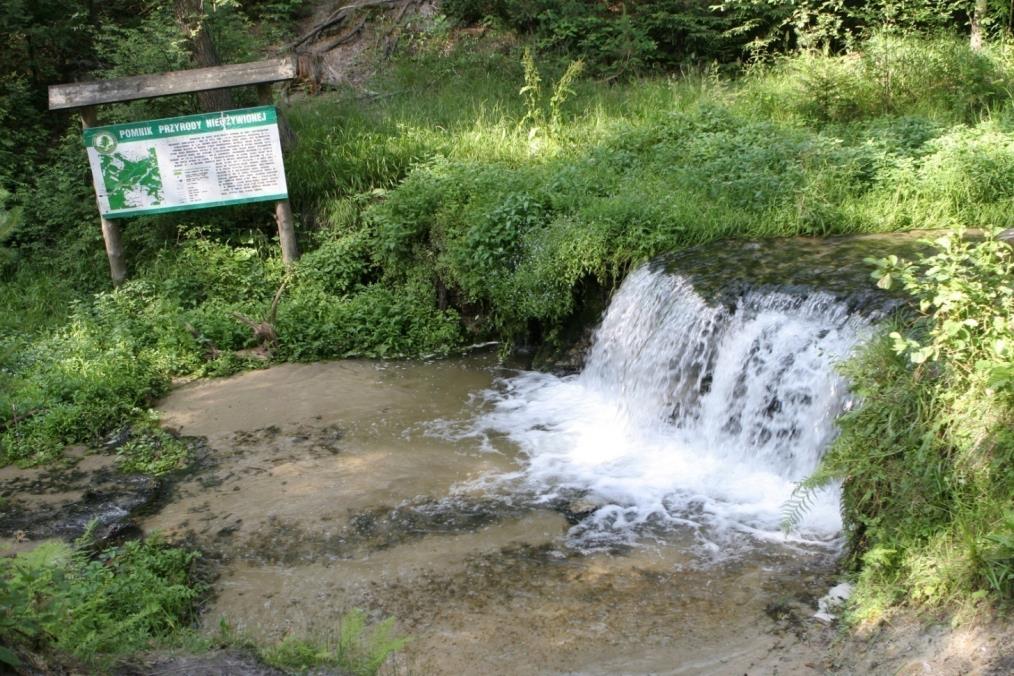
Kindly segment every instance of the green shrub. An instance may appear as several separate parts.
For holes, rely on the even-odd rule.
[[[300,279],[320,288],[334,296],[344,296],[352,292],[360,286],[369,282],[377,275],[372,258],[372,240],[367,229],[360,229],[325,241],[316,249],[305,254],[298,263],[297,274]]]
[[[461,342],[458,314],[450,310],[442,311],[436,307],[436,294],[432,285],[419,281],[411,281],[396,288],[374,283],[347,299],[335,297],[317,286],[309,284],[295,285],[278,311],[279,357],[301,360],[342,357],[377,357],[388,358],[423,355],[446,354]]]
[[[858,616],[873,617],[900,600],[934,604],[981,595],[1010,601],[1014,580],[1014,518],[1009,501],[1014,491],[1014,365],[1014,285],[1014,251],[990,230],[980,243],[968,243],[959,231],[935,241],[936,254],[911,262],[892,257],[879,262],[876,274],[882,287],[900,284],[918,301],[920,316],[876,340],[844,369],[864,404],[840,420],[841,434],[817,472],[820,479],[843,479],[844,512],[854,559],[863,564],[859,577]]]
[[[188,626],[195,616],[196,603],[204,588],[192,579],[191,567],[197,553],[168,546],[154,538],[104,550],[93,557],[89,553],[90,545],[84,542],[73,548],[60,543],[42,543],[29,552],[0,560],[0,641],[9,648],[22,647],[55,653],[58,660],[72,659],[88,665],[107,666],[110,657],[152,647]],[[0,653],[9,664],[12,652]]]
[[[718,12],[706,4],[685,0],[655,0],[633,3],[621,3],[537,0],[506,2],[499,0],[449,0],[441,4],[442,11],[458,22],[468,24],[492,19],[511,29],[530,34],[542,50],[563,52],[587,61],[595,74],[612,78],[635,75],[647,69],[660,66],[668,67],[718,60],[724,62],[735,61],[756,31],[751,28],[735,31],[744,16],[735,7],[729,12]],[[754,7],[753,15],[763,12]]]
[[[117,449],[118,467],[124,473],[140,473],[157,476],[185,467],[190,459],[190,450],[186,444],[172,435],[156,427],[135,427],[131,432],[130,438]]]

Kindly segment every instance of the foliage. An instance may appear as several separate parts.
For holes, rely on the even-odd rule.
[[[172,303],[156,297],[152,285],[138,280],[117,291],[98,294],[91,303],[75,302],[67,325],[14,354],[9,385],[0,399],[6,424],[0,442],[4,461],[48,459],[58,455],[64,444],[95,441],[97,437],[141,413],[149,400],[166,390],[170,374],[195,364],[194,340],[165,316],[175,314]]]
[[[872,64],[853,72],[856,57],[800,55],[731,83],[708,71],[676,81],[659,79],[603,88],[568,76],[557,78],[557,96],[516,94],[549,69],[527,56],[528,84],[518,61],[492,75],[470,46],[460,62],[444,55],[438,82],[418,79],[433,63],[410,55],[376,85],[407,93],[385,99],[384,106],[362,106],[335,96],[303,103],[289,115],[300,140],[288,167],[295,200],[304,205],[304,255],[277,307],[278,359],[446,354],[464,340],[492,336],[508,341],[553,340],[579,312],[577,289],[591,279],[608,288],[633,264],[658,253],[716,238],[871,231],[962,222],[1008,226],[1014,180],[1014,143],[998,92],[1013,81],[1011,61],[1002,49],[973,54],[964,43],[879,36],[859,53]],[[39,173],[47,195],[14,215],[16,270],[0,288],[4,301],[16,311],[2,320],[0,413],[4,459],[25,462],[52,458],[66,442],[91,442],[127,422],[144,418],[146,408],[176,375],[231,373],[247,364],[235,351],[253,346],[251,333],[232,314],[263,318],[284,275],[266,210],[253,208],[146,219],[126,224],[135,280],[116,292],[86,293],[102,283],[105,265],[76,138],[68,136],[58,161]],[[851,72],[859,92],[878,83],[870,95],[857,96],[847,109],[828,102],[813,78],[829,73]],[[936,71],[956,73],[933,86],[922,73],[924,62],[943,64]],[[536,115],[547,130],[534,154],[528,126]]]
[[[463,23],[474,23],[482,20],[499,22],[511,29],[531,34],[542,51],[567,53],[587,62],[593,74],[611,79],[631,76],[655,67],[671,68],[715,61],[734,62],[753,33],[749,30],[734,31],[743,18],[738,11],[718,12],[707,5],[689,0],[653,0],[646,2],[626,3],[535,0],[520,2],[504,2],[500,0],[448,0],[442,3],[442,9],[449,17]],[[763,8],[751,7],[751,13],[765,13]]]
[[[673,69],[715,62],[725,64],[746,60],[754,62],[797,51],[837,53],[853,47],[881,31],[897,35],[967,34],[973,3],[956,0],[918,0],[902,3],[892,0],[852,3],[835,0],[725,0],[713,4],[679,0],[646,0],[638,2],[531,0],[508,2],[501,0],[445,0],[441,9],[463,25],[489,21],[529,35],[542,50],[561,52],[587,60],[594,74],[609,78],[628,77],[658,67]],[[1003,3],[989,3],[981,24],[993,35],[1009,34],[1011,25],[1010,7]]]
[[[296,285],[279,311],[277,327],[281,343],[279,357],[300,360],[355,356],[389,358],[426,355],[445,355],[460,343],[460,331],[457,312],[436,310],[432,287],[421,280],[411,280],[404,285],[392,287],[380,284],[369,285],[348,299],[333,296],[320,287],[310,283]]]
[[[290,672],[302,673],[323,668],[335,668],[356,676],[369,676],[377,673],[388,658],[408,642],[407,638],[397,636],[394,631],[394,619],[390,618],[368,628],[365,612],[354,610],[345,614],[340,621],[336,635],[320,640],[315,640],[290,636],[278,643],[261,649],[259,654],[266,664]]]
[[[581,318],[582,288],[612,288],[634,264],[660,253],[724,237],[819,235],[961,224],[1008,228],[1014,202],[1013,59],[1002,43],[974,54],[962,39],[877,33],[841,55],[808,51],[756,65],[734,80],[704,62],[736,60],[752,40],[780,34],[780,44],[802,44],[776,32],[781,4],[739,5],[719,14],[687,3],[552,3],[471,3],[494,17],[491,43],[464,37],[455,52],[449,30],[439,30],[447,50],[418,49],[398,56],[374,79],[368,99],[343,91],[297,100],[286,112],[300,141],[286,161],[304,257],[289,273],[278,258],[270,211],[258,206],[139,219],[124,224],[133,280],[115,291],[104,291],[106,269],[79,134],[62,120],[26,125],[18,105],[43,105],[31,72],[1,73],[0,121],[18,134],[0,142],[4,170],[0,246],[0,389],[0,463],[55,460],[66,443],[94,443],[123,425],[151,423],[148,408],[176,376],[223,375],[251,365],[241,351],[255,344],[234,313],[262,319],[283,279],[288,280],[276,311],[276,360],[443,355],[476,338],[553,343]],[[915,367],[885,338],[848,369],[867,405],[849,416],[823,475],[843,478],[854,551],[866,557],[866,598],[939,600],[970,590],[1000,590],[1010,585],[1011,520],[1001,499],[1011,494],[1007,353],[995,349],[1011,325],[964,324],[965,319],[1005,314],[1007,297],[982,296],[964,310],[954,334],[933,320],[897,329],[906,347],[934,349]],[[159,32],[148,4],[118,24],[99,2],[95,26],[109,26],[108,38],[85,36],[81,50],[102,74],[182,57],[172,32]],[[233,55],[243,55],[243,35],[272,40],[257,16],[293,16],[297,2],[225,3],[214,30]],[[166,434],[151,430],[122,447],[124,470],[159,473],[184,463],[185,448]],[[291,639],[268,658],[300,668],[333,663],[345,649]],[[499,38],[497,21],[534,33],[527,57]],[[23,34],[54,7],[17,3]],[[984,289],[953,260],[947,287]],[[57,67],[68,53],[57,44],[45,56],[53,79],[78,75]],[[928,270],[917,263],[896,273],[926,286]],[[164,109],[143,106],[113,109],[114,116],[148,116]],[[679,66],[683,76],[635,77],[649,69]],[[575,57],[586,60],[588,79],[564,65]],[[985,280],[1003,278],[990,264],[976,268]],[[961,254],[974,266],[985,247]],[[938,287],[924,286],[933,307]],[[470,3],[445,3],[449,14]],[[189,104],[169,99],[164,111]]]
[[[128,473],[140,473],[158,476],[186,466],[190,458],[190,449],[185,443],[167,432],[156,427],[146,428],[136,428],[131,431],[130,438],[117,449],[119,470]]]
[[[89,665],[107,664],[109,658],[152,646],[154,642],[168,638],[193,619],[197,600],[204,589],[191,578],[191,567],[197,553],[163,544],[156,538],[143,541],[134,541],[93,554],[91,543],[84,539],[72,548],[60,543],[43,543],[29,552],[0,560],[0,641],[9,648],[45,649]]]
[[[1011,278],[1013,252],[1008,244],[998,241],[996,230],[986,230],[983,241],[968,241],[960,229],[933,242],[937,252],[910,262],[892,257],[878,261],[874,276],[884,288],[898,283],[918,301],[919,317],[899,323],[894,331],[881,337],[845,368],[864,404],[841,421],[841,433],[818,473],[820,480],[843,479],[846,521],[854,559],[862,563],[857,615],[871,618],[899,600],[932,603],[985,595],[1010,600],[1014,582],[1014,519],[1009,500],[1014,491],[1014,436],[1010,433],[1014,410],[1011,387],[1012,359],[1009,347],[1014,329],[1014,299]]]
[[[584,69],[584,62],[580,60],[571,62],[554,86],[548,105],[548,119],[541,86],[542,78],[531,50],[527,49],[523,52],[522,61],[524,68],[524,84],[519,93],[524,99],[526,112],[519,125],[522,129],[527,127],[529,140],[533,150],[537,148],[536,142],[538,136],[552,135],[562,127],[562,108],[567,99],[574,94],[573,84]]]
[[[767,85],[784,84],[789,88],[770,90],[760,86],[755,90],[756,104],[793,112],[801,119],[836,123],[886,115],[931,116],[945,115],[966,122],[980,121],[982,113],[1009,100],[1012,83],[1011,52],[1001,47],[975,53],[961,38],[939,37],[932,40],[878,33],[843,57],[835,58],[809,53],[776,61],[772,71],[760,70],[760,81]]]
[[[933,241],[939,252],[917,262],[900,260],[895,256],[877,261],[878,287],[889,288],[897,281],[918,301],[920,312],[932,318],[923,341],[892,332],[896,353],[908,354],[913,364],[922,364],[929,360],[947,363],[951,369],[966,369],[954,377],[969,378],[968,367],[985,373],[989,387],[1002,392],[1014,387],[1009,377],[1014,356],[1014,290],[1011,276],[1014,271],[1014,256],[1009,245],[998,239],[999,229],[986,230],[984,242],[966,242],[964,230],[960,229]]]

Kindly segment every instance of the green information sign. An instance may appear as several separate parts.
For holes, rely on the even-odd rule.
[[[253,108],[84,129],[84,137],[101,213],[106,219],[261,201],[274,201],[288,199],[275,107],[265,106]]]

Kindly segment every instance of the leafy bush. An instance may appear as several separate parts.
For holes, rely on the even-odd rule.
[[[460,343],[460,328],[457,312],[438,310],[432,286],[419,281],[411,281],[405,285],[394,288],[379,284],[370,285],[348,299],[338,298],[315,285],[305,284],[295,286],[278,312],[279,355],[284,358],[300,360],[342,357],[377,357],[388,358],[423,355],[444,355]]]
[[[371,251],[373,242],[367,230],[362,229],[324,241],[317,249],[309,252],[302,257],[297,268],[297,274],[299,278],[321,288],[329,294],[335,296],[344,296],[354,291],[361,285],[369,282],[376,276]]]
[[[875,616],[900,600],[933,603],[990,594],[996,599],[1011,599],[1014,582],[1014,517],[1009,500],[1014,491],[1014,358],[1011,347],[1014,336],[1014,252],[989,229],[982,242],[968,242],[960,230],[934,241],[937,253],[911,262],[891,257],[878,262],[877,277],[881,286],[902,285],[918,302],[920,317],[897,326],[895,331],[878,339],[845,369],[864,404],[841,420],[841,435],[823,462],[818,479],[842,479],[846,522],[854,559],[862,562],[858,600],[860,617]]]
[[[448,0],[442,4],[442,10],[451,18],[466,24],[489,20],[499,21],[511,29],[532,34],[542,50],[563,52],[587,61],[595,74],[611,78],[631,76],[657,66],[671,67],[716,60],[724,62],[734,61],[754,32],[749,29],[733,32],[743,17],[735,8],[730,12],[716,12],[706,4],[685,0],[652,0],[647,2],[623,3],[535,0],[520,2],[504,2],[500,0]]]
[[[140,473],[158,476],[186,466],[190,459],[190,451],[187,445],[172,435],[156,427],[147,428],[139,427],[131,431],[130,438],[117,449],[118,466],[121,471],[129,473]]]

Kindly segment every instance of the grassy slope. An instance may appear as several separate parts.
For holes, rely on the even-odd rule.
[[[387,95],[365,102],[342,93],[297,101],[288,112],[301,143],[288,159],[288,173],[306,255],[291,276],[277,316],[278,359],[315,359],[350,355],[397,356],[448,352],[479,333],[513,341],[535,333],[552,342],[575,310],[575,288],[589,278],[611,286],[634,264],[660,252],[722,237],[758,237],[969,225],[1014,226],[1014,116],[1009,93],[1014,87],[1012,56],[999,48],[977,56],[959,42],[875,40],[848,57],[798,56],[733,82],[706,73],[679,79],[659,77],[612,85],[580,81],[554,117],[552,66],[544,69],[541,100],[528,108],[517,92],[524,78],[519,57],[467,44],[451,56],[425,48],[397,62],[373,87]],[[285,272],[251,210],[132,221],[126,233],[135,263],[132,281],[117,292],[85,293],[78,279],[101,280],[101,250],[94,238],[75,245],[79,257],[34,258],[0,286],[7,313],[0,324],[0,441],[4,462],[42,462],[58,457],[65,443],[94,441],[118,425],[145,417],[145,408],[179,375],[222,374],[248,365],[231,352],[250,344],[249,331],[230,317],[232,311],[262,317]],[[80,211],[83,231],[92,228],[90,210]],[[897,402],[879,401],[880,411],[891,415]],[[881,374],[867,373],[876,389]]]

